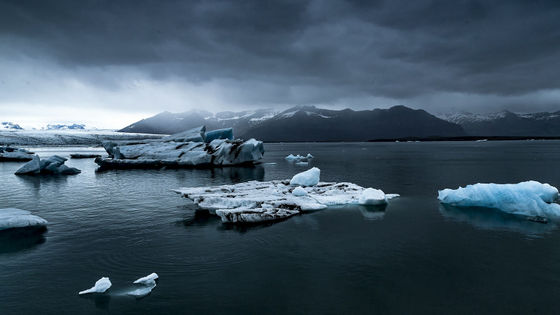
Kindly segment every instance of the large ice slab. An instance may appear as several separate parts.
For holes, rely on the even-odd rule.
[[[498,209],[508,213],[533,217],[560,218],[560,205],[555,203],[558,197],[558,190],[554,187],[548,184],[543,184],[536,181],[528,181],[515,184],[504,184],[480,183],[456,189],[445,189],[439,191],[438,198],[442,203],[460,207],[481,207]]]
[[[39,227],[45,227],[48,222],[44,219],[38,216],[32,214],[28,211],[15,208],[4,208],[0,210],[0,230],[4,230],[16,228]]]
[[[0,146],[0,161],[28,161],[32,159],[34,155],[34,154],[24,149],[11,147],[12,146]]]
[[[323,209],[329,206],[360,204],[364,193],[367,189],[352,183],[319,182],[315,185],[304,187],[291,185],[289,180],[276,180],[265,182],[253,181],[231,185],[226,185],[210,187],[187,187],[174,190],[184,197],[190,199],[202,209],[206,209],[220,217],[223,223],[252,223],[282,220],[303,212]],[[379,194],[375,195],[381,199],[376,204],[380,204],[399,195],[386,195],[378,189]],[[371,196],[367,193],[369,197],[365,199],[370,200]]]
[[[103,168],[149,168],[172,167],[203,167],[226,166],[248,164],[252,164],[263,158],[264,150],[263,142],[252,139],[245,141],[241,140],[215,139],[209,143],[188,141],[189,142],[163,141],[155,141],[137,144],[128,144],[124,145],[105,143],[104,146],[111,157],[107,158],[98,158],[94,161]]]
[[[67,160],[66,158],[55,155],[44,159],[40,159],[39,156],[35,155],[32,160],[28,162],[18,169],[15,173],[17,175],[37,175],[42,174],[65,175],[73,175],[78,174],[81,172],[78,168],[69,167],[64,164]]]

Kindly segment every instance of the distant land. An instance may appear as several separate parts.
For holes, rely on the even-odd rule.
[[[530,138],[547,139],[557,139],[560,135],[560,111],[550,113],[546,112],[527,114],[519,114],[507,111],[485,115],[468,113],[433,115],[423,110],[418,110],[399,105],[388,109],[354,110],[350,109],[338,110],[323,109],[312,106],[297,106],[280,112],[266,109],[251,111],[213,113],[205,111],[189,111],[181,113],[164,112],[134,123],[120,130],[122,132],[166,134],[172,134],[205,124],[209,130],[229,127],[233,127],[236,137],[245,138],[254,137],[267,142],[294,141],[366,141],[401,140],[474,140],[486,137],[492,140],[509,140]]]

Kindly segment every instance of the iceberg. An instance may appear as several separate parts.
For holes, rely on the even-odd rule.
[[[225,185],[210,187],[187,187],[178,189],[174,191],[195,203],[199,208],[208,210],[212,214],[218,215],[223,223],[256,223],[278,221],[306,212],[324,209],[330,206],[351,205],[359,205],[361,197],[366,189],[353,183],[320,182],[318,177],[320,173],[319,169],[311,170],[313,181],[317,180],[316,185],[310,185],[305,188],[300,186],[294,187],[290,180],[276,180],[264,182],[252,181],[231,185]],[[399,195],[385,195],[385,201]],[[301,190],[307,192],[302,195]]]
[[[101,157],[101,155],[99,154],[92,154],[76,153],[72,153],[74,154],[70,154],[70,158],[75,159],[83,159],[94,158]]]
[[[32,160],[28,162],[18,169],[15,173],[17,175],[36,175],[43,174],[66,175],[73,175],[78,174],[81,172],[78,168],[69,167],[64,164],[67,159],[56,155],[54,155],[45,159],[40,159],[38,155],[34,155]]]
[[[138,143],[125,143],[107,142],[103,145],[110,157],[105,158],[96,158],[95,162],[103,169],[127,168],[196,167],[214,167],[253,164],[262,159],[264,152],[263,142],[252,139],[245,141],[238,139],[232,141],[233,134],[231,128],[218,130],[205,133],[205,128],[201,127],[164,138],[163,141],[149,141]],[[208,144],[206,140],[213,138]]]
[[[314,186],[318,184],[320,177],[320,169],[316,167],[313,167],[313,168],[295,175],[293,177],[290,181],[290,185],[309,186]]]
[[[0,210],[0,230],[4,230],[17,228],[38,227],[46,227],[48,221],[38,216],[32,214],[28,211],[15,208],[5,208]]]
[[[306,156],[296,155],[290,154],[284,158],[287,160],[287,161],[297,163],[304,163],[314,158],[309,152]]]
[[[439,190],[438,197],[441,203],[457,207],[479,207],[499,209],[504,212],[519,215],[531,217],[540,217],[554,219],[560,217],[560,204],[554,203],[558,197],[558,189],[548,184],[543,184],[536,181],[528,181],[515,184],[504,184],[480,183],[456,189],[449,189]]]
[[[24,149],[11,147],[9,146],[0,146],[0,161],[29,161],[33,159],[34,154]]]
[[[96,282],[92,288],[85,290],[79,292],[78,294],[81,295],[95,293],[104,293],[113,285],[108,277],[103,277],[97,281]]]

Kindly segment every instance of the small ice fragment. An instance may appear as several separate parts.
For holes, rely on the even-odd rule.
[[[158,273],[152,273],[149,275],[138,279],[133,282],[135,284],[142,284],[147,285],[151,284],[155,282],[155,280],[159,278],[157,274]]]
[[[318,184],[320,179],[320,169],[316,167],[314,167],[306,171],[294,175],[290,182],[290,185],[295,186],[295,185],[304,186],[314,186]]]
[[[92,288],[82,291],[79,292],[79,295],[94,293],[103,293],[107,291],[111,286],[112,284],[108,277],[102,277],[102,278],[98,280]]]
[[[151,293],[151,292],[156,286],[156,284],[154,280],[152,280],[152,284],[140,287],[131,291],[127,292],[127,295],[132,296],[136,298],[141,298],[146,296]]]
[[[307,195],[307,191],[303,188],[301,186],[297,186],[292,192],[292,195],[299,197],[301,196],[305,196]]]
[[[38,216],[32,214],[28,211],[15,208],[5,208],[0,210],[0,230],[11,229],[16,228],[37,227],[41,227],[46,226],[48,222],[44,219]]]

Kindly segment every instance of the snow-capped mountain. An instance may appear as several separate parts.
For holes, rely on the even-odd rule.
[[[0,130],[23,130],[23,128],[17,124],[10,122],[1,122],[0,125]]]
[[[461,113],[438,115],[443,119],[461,125],[468,135],[477,136],[560,136],[560,111],[554,112],[524,113],[515,113],[507,111],[497,112],[499,113],[483,114]]]
[[[464,136],[464,132],[460,126],[440,119],[422,110],[416,110],[401,106],[396,106],[389,109],[379,109],[356,111],[350,109],[338,110],[323,109],[312,106],[297,106],[278,113],[272,110],[264,110],[237,112],[225,112],[214,114],[208,112],[192,111],[176,114],[165,112],[142,120],[120,130],[126,132],[157,133],[175,133],[202,125],[206,125],[208,130],[227,127],[234,127],[235,135],[243,138],[256,138],[266,141],[364,141],[376,139],[441,136],[445,137]]]
[[[141,120],[130,125],[119,131],[126,132],[156,133],[163,134],[171,134],[186,130],[197,126],[206,125],[208,130],[230,127],[234,128],[237,134],[241,134],[250,128],[267,120],[275,116],[277,112],[266,109],[260,109],[262,110],[235,112],[220,112],[215,114],[205,111],[191,111],[180,113],[163,112],[152,117]]]

